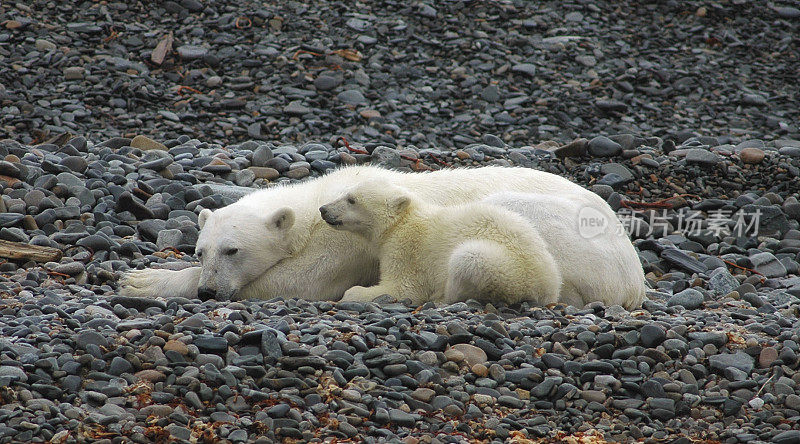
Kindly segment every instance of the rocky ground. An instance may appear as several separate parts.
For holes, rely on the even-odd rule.
[[[800,442],[800,139],[797,83],[799,10],[797,2],[430,2],[324,2],[265,5],[249,1],[53,2],[0,3],[0,186],[0,239],[61,250],[63,259],[42,263],[9,260],[0,265],[0,442],[343,441],[465,442],[490,441]],[[223,302],[176,299],[129,299],[116,295],[116,280],[124,270],[164,262],[193,262],[197,212],[226,205],[250,189],[317,176],[339,165],[359,163],[414,170],[499,164],[536,168],[566,176],[603,196],[628,226],[652,288],[642,308],[493,306],[475,303],[414,307],[390,299],[368,304],[287,300]]]
[[[797,79],[800,57],[797,40],[800,7],[796,1],[770,3],[750,0],[642,2],[521,2],[460,1],[418,2],[280,2],[175,0],[113,2],[33,0],[0,4],[0,128],[22,143],[41,142],[66,130],[98,141],[130,132],[169,139],[185,134],[209,142],[231,143],[251,139],[292,141],[325,140],[333,135],[423,147],[450,147],[477,141],[482,134],[494,134],[515,145],[551,138],[566,142],[577,136],[628,132],[659,136],[692,130],[704,135],[773,139],[798,132]]]

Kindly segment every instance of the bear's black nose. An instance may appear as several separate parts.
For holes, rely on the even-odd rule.
[[[201,301],[205,301],[216,298],[216,291],[213,290],[206,287],[202,287],[198,289],[198,297]]]
[[[329,209],[325,206],[321,206],[319,209],[321,216],[323,220],[330,224],[334,224],[335,222],[334,218],[330,213]]]

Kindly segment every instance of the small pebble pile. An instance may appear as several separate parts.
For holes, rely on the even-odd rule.
[[[403,442],[407,444],[461,442],[656,442],[800,443],[800,136],[797,79],[800,61],[796,47],[800,10],[789,2],[583,2],[393,2],[278,2],[173,0],[161,2],[31,2],[0,2],[0,239],[64,251],[59,262],[0,262],[0,442]],[[585,307],[498,306],[474,302],[416,307],[390,297],[370,303],[307,302],[291,299],[227,302],[118,296],[117,279],[128,268],[193,266],[198,212],[223,207],[253,189],[317,177],[339,166],[367,163],[407,171],[499,165],[541,169],[569,178],[605,198],[627,226],[648,278],[648,300],[635,311],[595,303]]]

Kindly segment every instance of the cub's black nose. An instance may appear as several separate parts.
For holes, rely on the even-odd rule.
[[[203,301],[205,301],[216,298],[216,291],[213,290],[206,287],[202,287],[198,289],[198,298]]]
[[[333,225],[337,225],[339,223],[336,219],[330,212],[327,206],[323,206],[319,208],[319,209],[322,219],[329,224]]]

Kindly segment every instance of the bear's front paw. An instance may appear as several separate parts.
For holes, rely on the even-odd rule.
[[[370,289],[366,287],[360,286],[354,286],[347,290],[341,300],[344,301],[351,301],[368,302],[372,300],[372,293]]]
[[[137,270],[128,270],[119,278],[118,283],[120,288],[131,288],[136,289],[146,287],[150,284],[151,279],[148,279],[148,275],[147,270]]]

